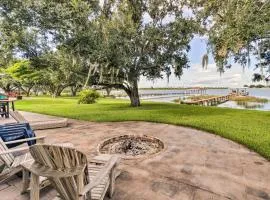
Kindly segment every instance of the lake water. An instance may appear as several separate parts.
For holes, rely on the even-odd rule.
[[[238,104],[237,102],[233,101],[229,101],[222,104],[218,105],[218,107],[225,107],[241,109],[248,109],[259,110],[270,111],[270,88],[249,88],[248,91],[250,96],[265,98],[269,99],[269,102],[264,104],[260,103],[254,103],[250,102],[243,104]],[[184,96],[184,94],[174,95],[169,95],[172,93],[176,93],[182,90],[140,90],[140,94],[147,95],[142,98],[143,99],[148,101],[163,102],[172,102],[173,104],[173,100]],[[229,94],[230,90],[228,89],[208,89],[205,94],[212,95],[225,95]],[[164,94],[164,96],[161,96],[151,97],[151,94],[156,94],[156,93],[160,94]]]

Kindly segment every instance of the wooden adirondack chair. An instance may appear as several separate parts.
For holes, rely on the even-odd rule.
[[[92,162],[88,162],[85,154],[82,153],[73,148],[62,147],[50,145],[35,145],[30,147],[30,152],[35,161],[35,162],[31,164],[27,163],[22,166],[31,172],[31,184],[30,182],[31,191],[30,196],[32,200],[39,200],[39,187],[38,189],[39,176],[47,177],[57,191],[60,196],[55,199],[70,200],[81,200],[85,199],[94,200],[102,200],[108,191],[109,197],[112,197],[114,189],[114,185],[116,174],[116,170],[115,169],[120,160],[119,160],[118,156],[104,155],[95,158]]]
[[[30,153],[22,153],[24,152],[30,149],[29,148],[28,146],[24,147],[16,148],[9,149],[6,145],[11,144],[24,142],[28,141],[35,140],[39,143],[43,143],[45,139],[45,137],[33,137],[31,138],[30,138],[18,140],[13,141],[5,142],[0,138],[0,158],[4,167],[4,168],[0,174],[0,183],[4,182],[7,179],[14,175],[23,170],[21,166],[21,164],[29,161],[34,160],[33,159]],[[20,155],[13,155],[17,153],[21,153]]]
[[[25,142],[32,140],[36,140],[37,144],[43,144],[45,141],[46,136],[41,136],[39,137],[35,137],[24,139],[6,142],[4,142],[0,137],[0,160],[3,162],[4,168],[0,173],[0,184],[17,173],[22,172],[23,177],[22,178],[23,181],[22,188],[21,192],[23,193],[29,191],[29,171],[28,171],[22,167],[23,164],[28,163],[33,163],[34,161],[30,153],[29,152],[29,147],[27,146],[18,148],[14,148],[10,149],[5,145],[10,144]],[[50,183],[47,178],[43,177],[41,177],[39,181],[39,189],[41,189],[49,185],[50,185]],[[70,143],[58,143],[60,144],[56,144],[56,145],[68,147],[72,147],[74,146]],[[19,155],[13,155],[17,153]]]

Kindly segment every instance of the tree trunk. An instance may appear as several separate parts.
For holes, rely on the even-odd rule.
[[[71,96],[74,96],[72,97],[76,96],[77,91],[75,86],[72,86],[70,87],[71,91]]]
[[[55,97],[57,97],[61,96],[61,94],[63,90],[62,88],[60,89],[58,89],[55,93]]]
[[[30,95],[31,88],[29,88],[26,92],[26,96],[29,97]]]
[[[58,86],[52,93],[52,96],[53,98],[61,96],[62,91],[67,87],[62,86]]]
[[[26,90],[26,96],[29,97],[32,89],[33,87],[34,86],[29,86]],[[20,95],[20,90],[19,93]]]
[[[128,97],[130,97],[131,105],[133,107],[138,107],[142,104],[140,104],[140,100],[138,92],[138,89],[132,88],[131,93],[132,94]]]
[[[71,86],[71,96],[76,96],[78,89],[82,86],[76,85],[78,86]]]
[[[105,89],[107,93],[107,96],[110,96],[110,91],[111,93],[112,88],[109,87],[105,88]]]
[[[135,80],[133,80],[132,87],[129,88],[128,91],[126,91],[129,97],[131,102],[131,106],[134,107],[138,107],[142,104],[140,104],[140,99],[138,89],[138,84],[137,79]]]
[[[76,89],[72,89],[71,92],[71,96],[74,97],[76,96],[77,92],[77,90]]]
[[[11,84],[8,84],[2,88],[6,94],[7,93],[12,92]]]

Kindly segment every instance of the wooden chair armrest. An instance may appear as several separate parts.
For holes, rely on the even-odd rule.
[[[0,151],[0,156],[3,155],[11,153],[20,152],[27,150],[29,150],[29,149],[28,145],[27,147],[16,148],[1,152]]]
[[[74,168],[65,169],[64,171],[57,170],[53,170],[53,169],[48,167],[42,166],[39,163],[35,162],[28,162],[21,164],[21,166],[28,171],[36,175],[51,178],[49,177],[58,178],[74,176],[78,175],[83,173],[86,166],[85,165]]]
[[[34,137],[22,139],[12,141],[4,142],[6,144],[11,144],[25,142],[34,140],[41,141],[42,144],[45,140],[46,136],[40,136],[38,137]]]
[[[12,122],[8,123],[5,123],[5,125],[15,125],[19,123],[17,122]]]
[[[111,171],[114,167],[119,161],[119,157],[117,156],[112,156],[112,157],[106,164],[96,175],[94,178],[89,184],[85,185],[81,193],[78,194],[81,196],[87,195],[86,194],[86,193],[101,183],[101,182]]]
[[[74,145],[72,143],[66,142],[68,143],[56,143],[52,144],[52,145],[64,147],[74,148]]]

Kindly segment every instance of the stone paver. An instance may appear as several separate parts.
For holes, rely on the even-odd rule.
[[[65,128],[37,131],[37,135],[47,135],[47,143],[66,142],[74,143],[75,147],[86,153],[89,157],[97,155],[97,145],[106,138],[123,134],[145,134],[160,138],[165,143],[166,147],[164,151],[154,156],[147,158],[132,160],[122,160],[120,167],[122,169],[122,173],[117,180],[115,194],[112,200],[205,200],[221,200],[232,199],[255,200],[265,200],[270,199],[270,162],[253,152],[240,145],[233,142],[205,132],[173,125],[139,122],[98,123],[70,120],[70,126]],[[6,183],[0,185],[0,200],[22,200],[29,199],[28,194],[20,195],[20,179],[16,177]],[[50,200],[57,194],[53,189],[48,188],[41,192],[41,200]],[[41,116],[30,115],[23,113],[29,121],[31,116],[36,119]],[[42,116],[44,120],[47,116]]]

